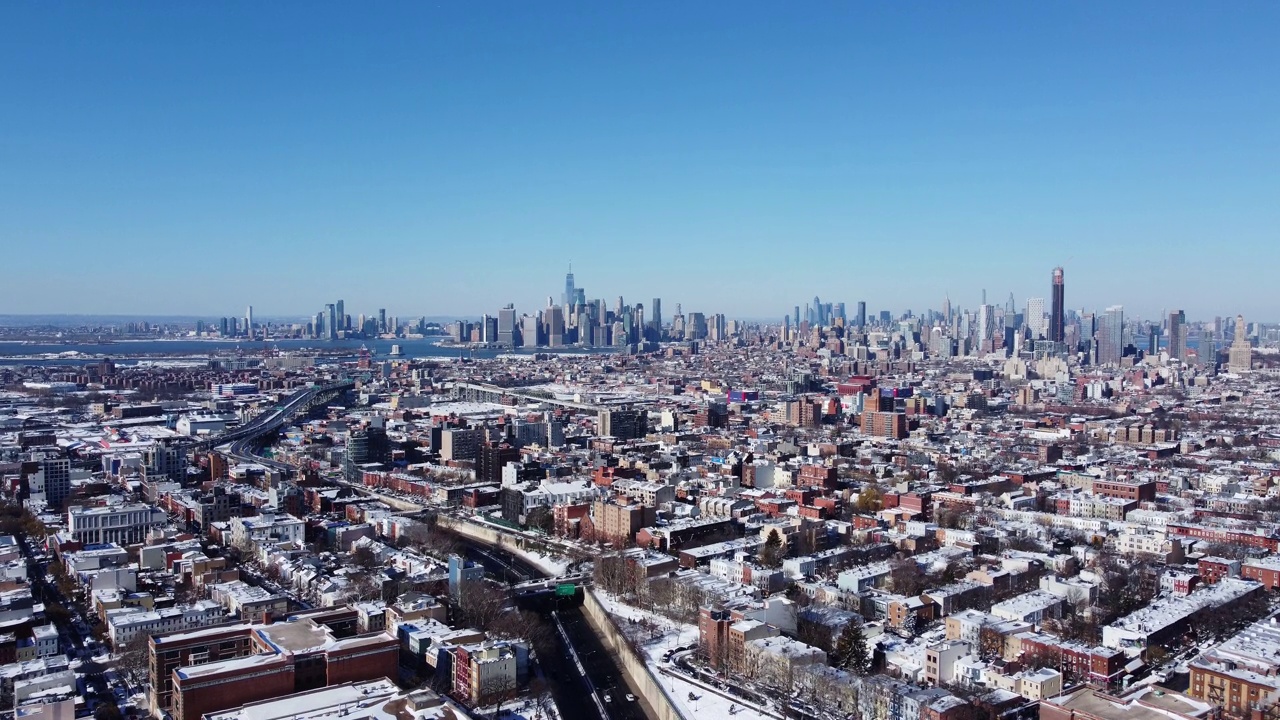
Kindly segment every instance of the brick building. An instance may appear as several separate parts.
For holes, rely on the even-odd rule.
[[[1240,568],[1240,577],[1244,579],[1259,581],[1269,590],[1275,590],[1280,584],[1280,559],[1272,557],[1244,561]]]
[[[601,500],[594,503],[592,513],[592,521],[596,539],[617,544],[626,544],[627,540],[635,536],[641,529],[653,524],[656,519],[655,509],[649,506],[623,500],[619,501],[612,500],[608,501]]]
[[[834,467],[812,464],[805,464],[800,468],[795,481],[796,486],[802,488],[818,488],[828,490],[835,489],[837,482],[837,472]]]
[[[905,413],[887,412],[863,412],[861,419],[861,432],[865,435],[876,437],[884,437],[896,439],[903,439],[907,437],[907,428],[906,417]]]
[[[330,685],[398,676],[399,642],[386,632],[356,635],[357,612],[348,608],[297,615],[288,622],[273,623],[269,617],[261,624],[242,624],[193,632],[154,636],[150,640],[149,674],[152,680],[151,706],[153,714],[170,713],[175,720],[199,720],[204,714],[250,703]]]

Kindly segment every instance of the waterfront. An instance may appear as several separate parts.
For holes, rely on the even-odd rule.
[[[249,357],[262,355],[265,349],[273,349],[288,355],[316,354],[329,362],[355,359],[364,347],[377,359],[392,359],[393,346],[399,345],[400,355],[393,358],[439,357],[444,358],[493,358],[514,351],[502,349],[468,348],[441,344],[444,337],[407,339],[344,339],[340,340],[288,339],[261,341],[243,341],[200,339],[148,340],[127,340],[104,343],[0,342],[0,365],[75,365],[97,362],[104,358],[111,358],[121,365],[131,365],[141,361],[166,361],[197,360],[213,357],[230,357],[240,354]],[[558,351],[582,353],[613,353],[613,348],[566,348]],[[546,348],[540,348],[535,352],[555,352]],[[521,355],[531,351],[516,350]]]

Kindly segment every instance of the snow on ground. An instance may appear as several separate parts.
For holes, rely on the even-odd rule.
[[[537,552],[521,551],[520,553],[525,560],[543,572],[553,576],[559,576],[567,573],[571,560],[565,557],[549,555]]]
[[[554,702],[552,702],[548,693],[541,704],[532,695],[524,695],[503,704],[501,718],[508,720],[561,720]],[[474,717],[490,718],[497,717],[498,705],[493,705],[487,707],[477,708],[472,711]]]
[[[613,616],[623,633],[641,638],[640,646],[652,674],[665,690],[684,718],[708,717],[721,718],[735,717],[744,720],[773,720],[779,716],[744,705],[742,701],[728,697],[700,682],[691,681],[665,657],[668,652],[680,647],[697,646],[700,634],[696,625],[676,622],[663,616],[625,604],[607,593],[596,591],[596,597],[608,613]]]
[[[684,718],[739,718],[743,720],[775,720],[781,716],[744,705],[742,701],[728,698],[701,685],[690,682],[682,675],[678,675],[664,668],[654,667],[655,673]]]

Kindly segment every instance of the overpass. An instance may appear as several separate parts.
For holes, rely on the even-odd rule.
[[[475,402],[487,402],[500,403],[503,397],[517,398],[532,403],[541,403],[580,410],[586,412],[597,413],[605,408],[600,406],[558,399],[538,394],[523,392],[515,388],[510,388],[487,384],[463,382],[454,382],[452,389],[452,395],[457,399]]]
[[[354,381],[344,380],[333,383],[305,388],[295,393],[282,403],[256,416],[246,423],[219,435],[193,443],[195,447],[203,449],[216,448],[227,457],[243,462],[260,464],[288,475],[292,474],[294,467],[288,464],[260,457],[256,451],[261,447],[263,439],[272,436],[291,423],[297,415],[307,413],[316,408],[327,404],[354,387]]]

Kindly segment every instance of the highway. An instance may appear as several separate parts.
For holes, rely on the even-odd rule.
[[[309,387],[296,392],[283,403],[253,418],[247,423],[202,443],[208,446],[215,446],[224,454],[233,459],[243,462],[260,464],[288,475],[295,471],[292,465],[260,457],[256,452],[261,438],[277,432],[291,422],[296,414],[318,397],[327,393],[337,393],[355,386],[351,380],[321,386]]]
[[[556,643],[538,652],[538,660],[548,679],[561,717],[608,720],[648,720],[641,703],[626,699],[633,691],[627,687],[617,660],[605,648],[584,616],[578,603],[566,603],[554,611],[551,621]],[[482,545],[460,535],[452,535],[465,550],[466,557],[483,566],[491,577],[507,583],[527,586],[536,579],[546,579],[546,574],[507,551]]]

